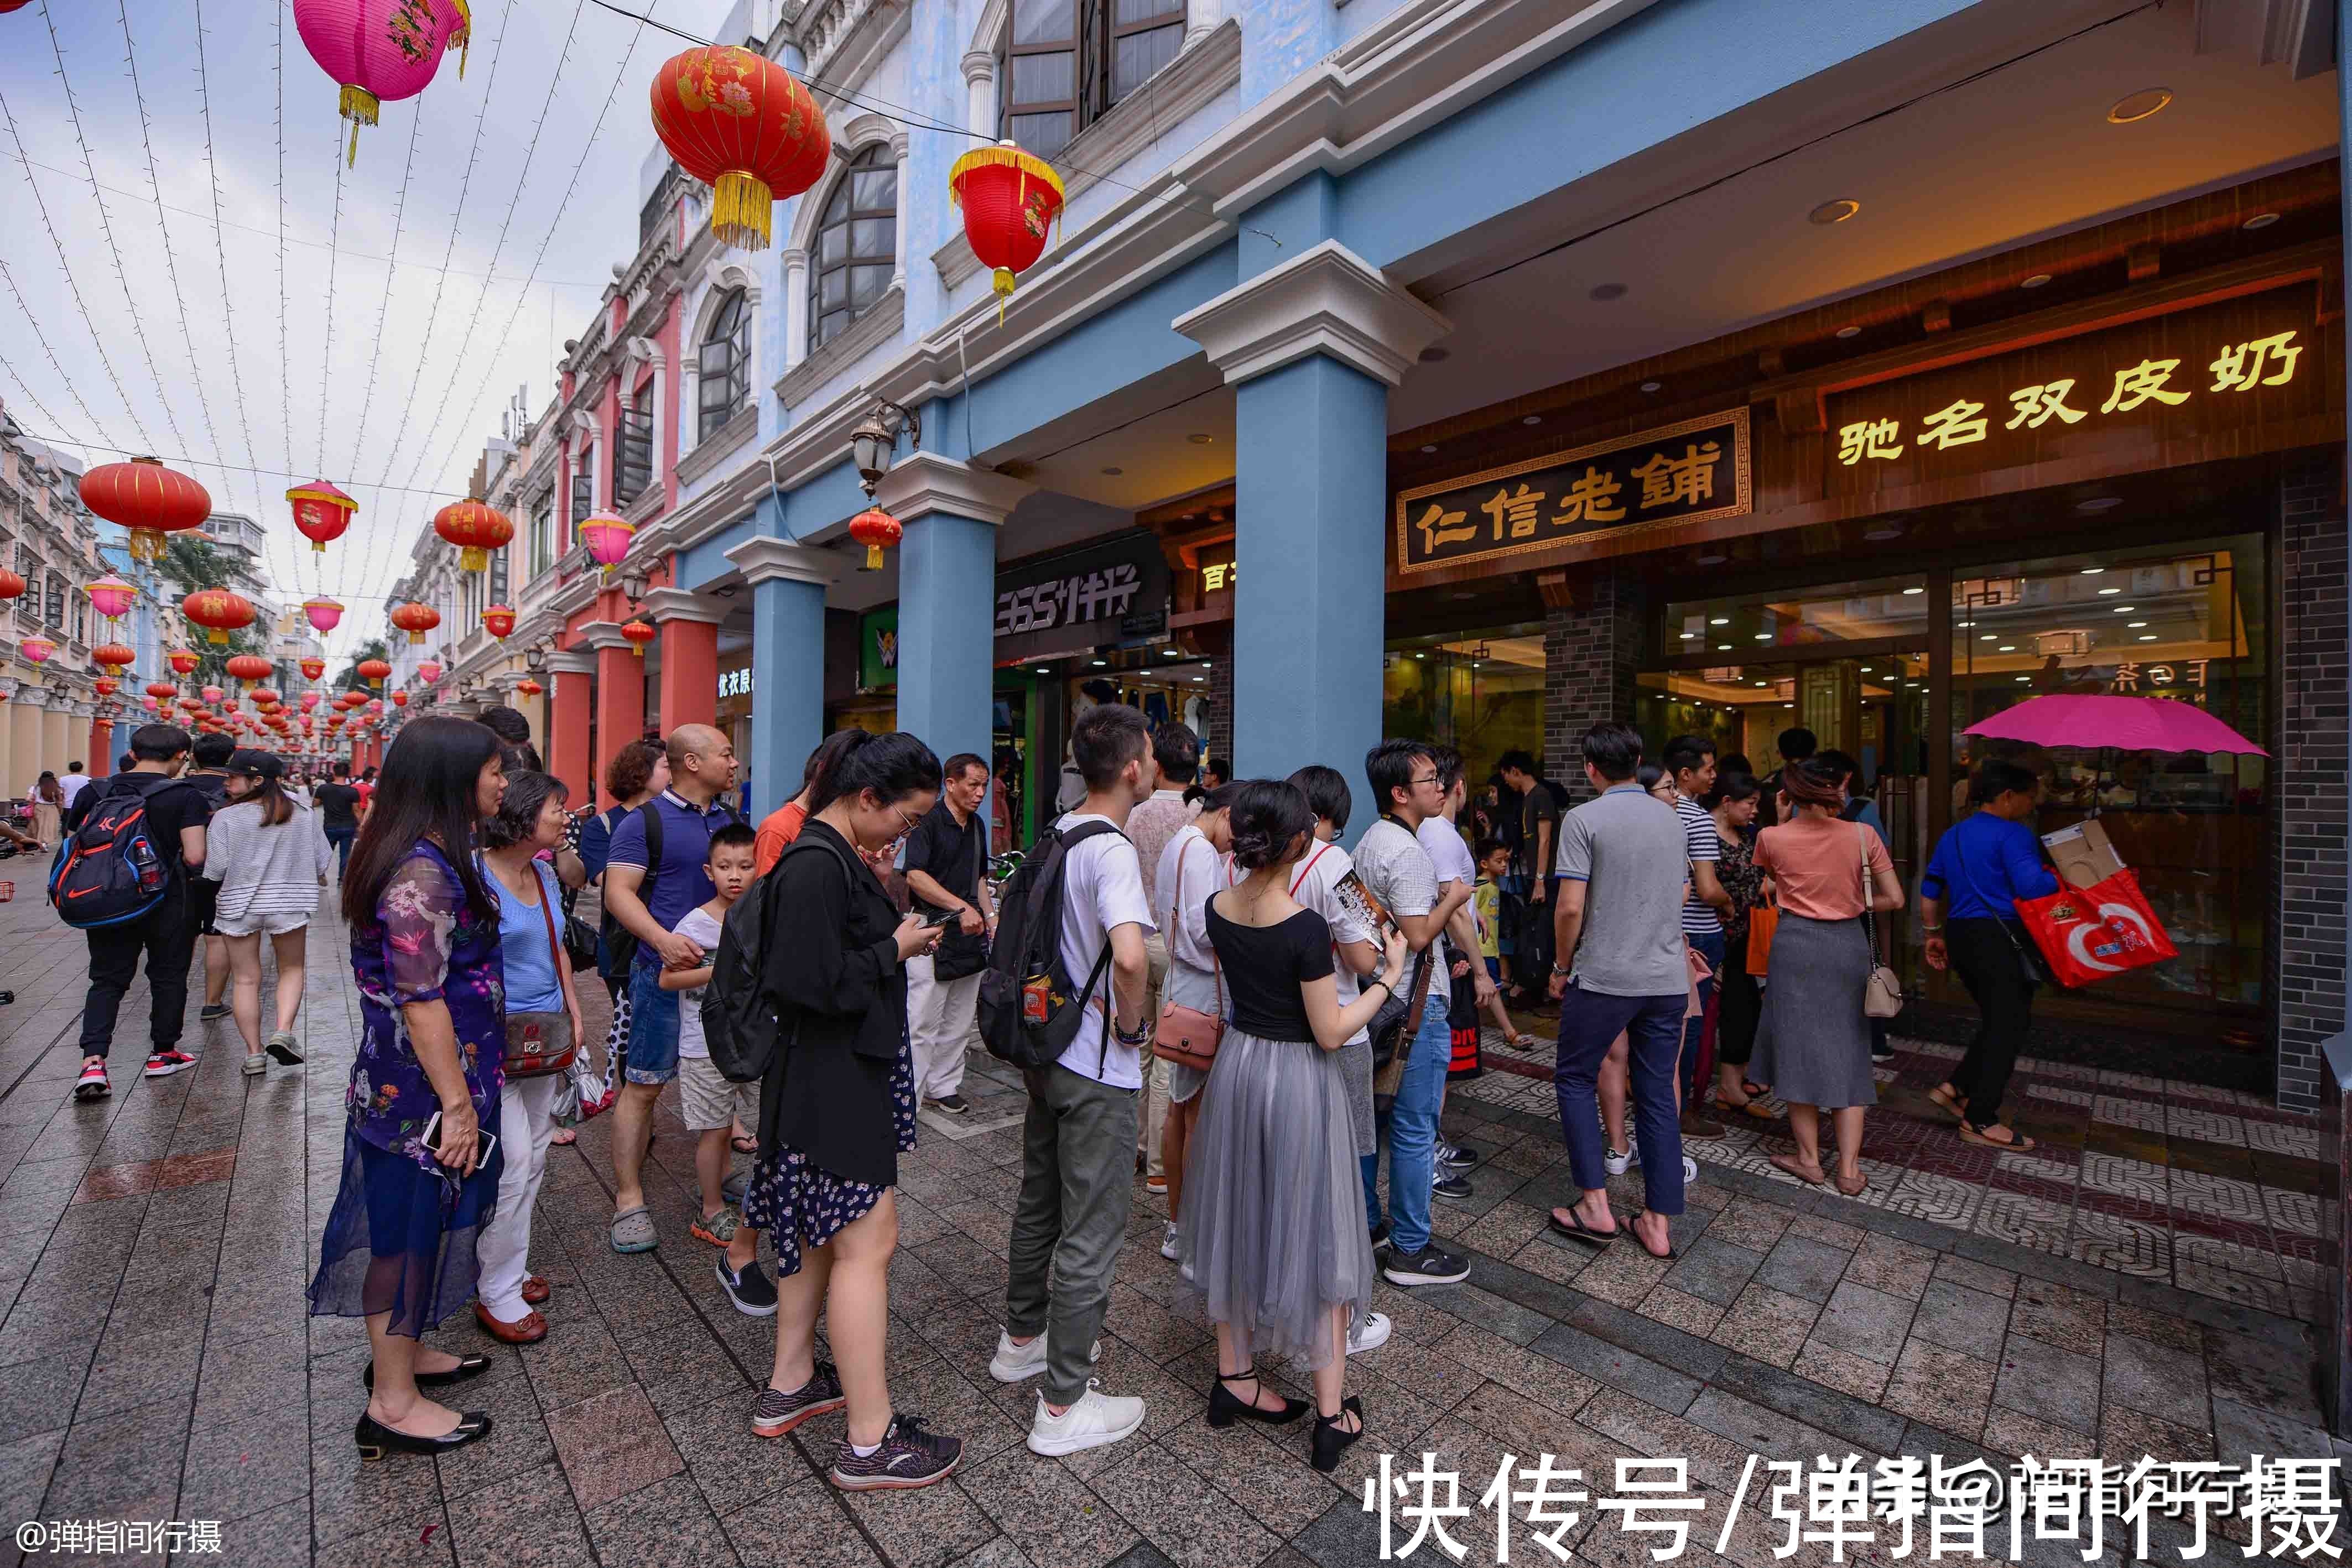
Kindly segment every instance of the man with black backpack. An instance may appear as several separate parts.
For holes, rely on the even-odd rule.
[[[1146,721],[1139,709],[1108,702],[1088,709],[1075,724],[1071,748],[1087,796],[1027,857],[1001,906],[999,936],[982,985],[982,1032],[992,1052],[1023,1067],[1030,1098],[1024,1128],[1024,1176],[1012,1228],[1006,1323],[989,1372],[1007,1385],[1045,1374],[1027,1447],[1039,1455],[1061,1455],[1117,1442],[1139,1430],[1146,1412],[1142,1399],[1103,1395],[1088,1382],[1132,1198],[1149,977],[1146,937],[1154,928],[1137,852],[1123,831],[1130,811],[1151,793],[1156,779]]]
[[[633,948],[629,970],[630,1026],[625,1075],[614,1110],[614,1215],[608,1236],[614,1250],[629,1254],[654,1249],[659,1238],[644,1196],[642,1172],[655,1104],[664,1086],[677,1077],[681,1023],[678,993],[662,989],[658,979],[663,967],[698,968],[709,956],[699,945],[674,929],[686,914],[716,897],[707,862],[710,833],[740,820],[729,802],[738,763],[725,734],[709,726],[686,725],[670,733],[666,742],[671,785],[614,829],[604,883],[604,901]]]
[[[66,838],[51,874],[50,895],[64,920],[87,931],[90,953],[89,979],[80,1035],[83,1065],[74,1091],[77,1099],[94,1100],[111,1094],[107,1068],[118,1011],[143,954],[152,995],[150,1050],[143,1076],[164,1078],[194,1067],[197,1058],[179,1050],[196,931],[188,888],[189,875],[204,864],[210,805],[202,792],[179,778],[188,760],[192,737],[178,726],[157,724],[140,727],[131,737],[132,768],[83,789],[66,822]]]

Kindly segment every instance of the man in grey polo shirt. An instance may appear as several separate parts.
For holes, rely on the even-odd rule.
[[[1598,1071],[1619,1032],[1629,1035],[1629,1065],[1644,1187],[1644,1211],[1632,1222],[1634,1239],[1651,1256],[1672,1257],[1668,1218],[1684,1211],[1685,1197],[1675,1080],[1689,982],[1681,920],[1686,877],[1685,833],[1674,810],[1643,791],[1633,779],[1643,753],[1639,734],[1622,723],[1592,725],[1581,741],[1587,775],[1598,796],[1570,812],[1562,822],[1557,872],[1561,881],[1555,922],[1557,960],[1550,975],[1550,994],[1562,1002],[1555,1076],[1559,1107],[1574,1179],[1583,1194],[1572,1207],[1550,1210],[1553,1229],[1595,1247],[1612,1244],[1621,1228],[1608,1204],[1596,1092]]]

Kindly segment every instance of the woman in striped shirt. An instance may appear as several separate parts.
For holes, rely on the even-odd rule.
[[[293,1031],[304,992],[307,930],[333,863],[319,815],[287,793],[281,783],[284,761],[272,753],[240,749],[227,765],[227,805],[215,812],[208,828],[208,842],[219,848],[208,856],[203,873],[221,883],[214,927],[226,941],[230,967],[232,1011],[247,1046],[246,1074],[262,1074],[271,1058],[289,1066],[301,1063]],[[264,1041],[260,1034],[261,942],[265,932],[270,939],[278,968],[276,1030]]]

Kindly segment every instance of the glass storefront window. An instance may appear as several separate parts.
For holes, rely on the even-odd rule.
[[[1444,636],[1401,640],[1388,644],[1384,674],[1382,732],[1385,736],[1430,741],[1451,746],[1462,752],[1475,792],[1493,773],[1501,756],[1517,748],[1541,758],[1545,660],[1542,625],[1537,622]]]
[[[2174,962],[2109,979],[2080,995],[2084,1002],[2168,1006],[2186,996],[2251,1012],[2262,1008],[2265,915],[2271,902],[2266,758],[2228,754],[2168,754],[2088,746],[2042,747],[1969,737],[1967,728],[2034,696],[2056,694],[2137,695],[2197,704],[2263,747],[2269,709],[2265,557],[2260,535],[2241,535],[2189,546],[2112,549],[1987,568],[1953,581],[1953,815],[1964,813],[1967,769],[1996,757],[2022,764],[2044,777],[2049,789],[2036,827],[2044,834],[2095,814],[2181,952]]]
[[[1667,604],[1664,651],[1669,658],[1703,653],[1750,653],[1764,649],[1925,638],[1928,628],[1925,575],[1911,575]]]

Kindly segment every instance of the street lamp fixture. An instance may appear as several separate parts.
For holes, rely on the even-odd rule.
[[[542,670],[545,666],[547,653],[544,643],[534,643],[526,650],[524,657],[527,668],[535,674]]]
[[[621,585],[625,598],[634,602],[642,599],[647,591],[647,580],[641,568],[633,566],[625,569],[621,578]]]
[[[920,450],[920,421],[918,413],[888,400],[878,399],[875,408],[852,434],[853,456],[866,494],[871,498],[881,477],[887,473],[894,457],[898,436],[903,429],[909,434],[912,449]]]

